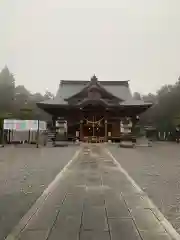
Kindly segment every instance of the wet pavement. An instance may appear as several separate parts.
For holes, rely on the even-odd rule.
[[[84,145],[81,150],[74,159],[67,167],[52,187],[43,198],[38,201],[17,226],[12,233],[7,239],[30,240],[28,239],[49,240],[61,239],[66,240],[74,239],[81,240],[107,240],[115,240],[119,239],[128,240],[157,240],[164,240],[173,239],[170,233],[164,224],[165,220],[163,216],[159,213],[155,206],[150,204],[147,195],[139,189],[127,176],[103,146],[91,145]]]
[[[28,148],[24,147],[24,148],[5,147],[0,149],[0,240],[4,240],[5,238],[13,228],[21,219],[24,215],[35,202],[38,198],[52,181],[63,167],[67,164],[77,150],[77,147],[51,148],[38,148],[28,146]]]
[[[175,143],[161,142],[156,142],[158,143],[153,143],[152,147],[139,147],[132,149],[127,149],[119,148],[117,145],[109,146],[110,151],[117,160],[122,166],[148,195],[150,199],[152,199],[155,204],[165,216],[171,223],[176,230],[180,233],[180,145]]]

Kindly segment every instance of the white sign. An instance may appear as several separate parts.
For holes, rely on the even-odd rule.
[[[38,120],[23,120],[9,119],[5,119],[4,122],[4,129],[10,130],[25,131],[31,130],[33,131],[37,131],[38,129]],[[46,130],[47,128],[46,122],[42,121],[39,121],[39,130]]]

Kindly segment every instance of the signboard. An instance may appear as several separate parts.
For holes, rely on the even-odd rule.
[[[4,122],[4,129],[10,130],[25,131],[31,130],[33,131],[37,131],[38,129],[38,120],[21,120],[9,119],[5,119]],[[42,121],[39,121],[39,130],[46,130],[46,122]]]

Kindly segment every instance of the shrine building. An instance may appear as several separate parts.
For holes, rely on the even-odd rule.
[[[153,104],[144,102],[143,100],[137,100],[133,99],[129,86],[129,81],[98,81],[97,77],[93,76],[89,81],[79,81],[61,80],[57,94],[54,99],[52,99],[37,103],[37,106],[52,116],[52,123],[55,129],[58,120],[64,120],[67,124],[67,139],[78,139],[81,141],[97,142],[118,141],[128,136],[133,136],[133,129],[139,119],[139,115],[148,109]]]

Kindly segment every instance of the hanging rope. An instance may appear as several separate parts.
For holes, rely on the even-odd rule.
[[[104,117],[99,120],[97,121],[89,121],[88,119],[84,118],[86,120],[87,124],[91,124],[95,125],[96,124],[100,125],[101,121],[105,118]]]

